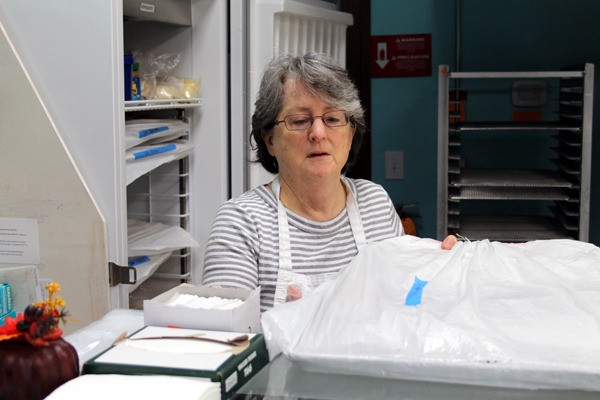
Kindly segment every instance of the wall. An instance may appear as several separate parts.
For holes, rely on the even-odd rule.
[[[432,56],[433,72],[431,77],[401,78],[380,78],[372,79],[372,90],[371,112],[372,180],[383,185],[395,203],[418,203],[416,208],[406,208],[406,211],[418,211],[420,218],[415,219],[418,235],[424,237],[435,237],[436,225],[437,143],[437,64],[454,62],[454,1],[418,0],[372,0],[371,17],[371,27],[372,35],[412,34],[432,33]],[[404,151],[404,180],[385,180],[384,151]]]
[[[455,67],[455,1],[417,0],[372,0],[372,35],[423,33],[432,33],[434,76],[427,78],[384,78],[372,79],[372,118],[373,180],[384,185],[396,203],[418,202],[421,216],[419,236],[435,236],[436,216],[436,168],[437,80],[435,74],[438,64],[445,63]],[[600,67],[600,37],[596,30],[597,18],[600,13],[600,2],[577,0],[566,2],[559,0],[523,0],[517,1],[461,0],[461,67],[462,71],[556,70],[562,66],[588,62]],[[592,180],[590,223],[590,241],[600,246],[600,226],[596,222],[600,217],[600,161],[600,141],[600,100],[596,99],[594,109]],[[385,181],[383,157],[385,150],[402,150],[405,154],[405,179],[401,181]],[[596,71],[595,95],[599,94],[600,80]]]

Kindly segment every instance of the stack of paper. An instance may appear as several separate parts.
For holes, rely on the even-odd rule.
[[[207,381],[206,379],[160,375],[148,376],[119,375],[115,374],[104,374],[102,375],[83,375],[67,382],[55,390],[46,400],[99,399],[126,399],[163,400],[167,399],[190,400],[221,400],[221,392],[219,383]]]
[[[229,309],[241,306],[244,302],[240,299],[233,299],[214,296],[206,297],[191,294],[177,293],[164,304],[169,306],[178,305],[183,305],[192,308],[219,309]]]
[[[111,348],[84,364],[82,374],[170,375],[200,378],[219,383],[222,396],[226,399],[268,363],[268,355],[263,336],[259,334],[185,329],[148,326],[131,336],[115,343]],[[131,398],[145,398],[138,395]],[[171,395],[165,398],[179,398]]]

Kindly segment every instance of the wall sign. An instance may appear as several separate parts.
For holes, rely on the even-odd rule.
[[[392,77],[420,77],[432,75],[431,45],[431,34],[408,34],[404,35],[393,35],[371,36],[371,74],[373,78]]]
[[[39,264],[39,243],[38,222],[36,219],[16,218],[0,218],[0,263],[18,263]]]

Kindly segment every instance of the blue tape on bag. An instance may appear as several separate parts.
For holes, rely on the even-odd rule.
[[[137,257],[128,261],[128,266],[131,267],[144,263],[150,261],[150,258],[146,256],[139,256],[141,257]]]
[[[168,145],[146,150],[144,150],[134,153],[133,154],[134,159],[138,159],[158,154],[163,153],[177,149],[175,144],[168,144]]]
[[[139,132],[139,138],[150,136],[150,135],[169,130],[169,126],[161,126],[159,127],[141,130]]]
[[[421,280],[415,276],[415,279],[413,284],[407,295],[405,302],[405,306],[415,306],[421,303],[423,289],[429,282]]]

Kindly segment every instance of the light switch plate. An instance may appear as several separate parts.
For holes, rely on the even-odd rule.
[[[402,151],[385,151],[385,179],[392,180],[399,180],[404,179],[404,157]]]

